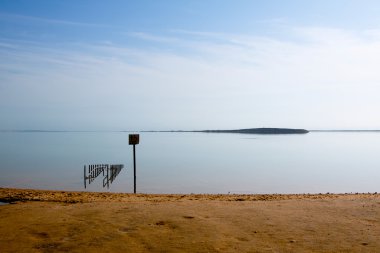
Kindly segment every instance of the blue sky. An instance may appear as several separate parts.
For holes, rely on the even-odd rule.
[[[380,1],[209,1],[83,1],[11,1],[1,0],[0,6],[0,129],[116,130],[221,129],[259,127],[288,127],[314,129],[367,129],[380,128],[379,108],[380,78]]]

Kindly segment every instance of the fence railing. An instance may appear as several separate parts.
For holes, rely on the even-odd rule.
[[[92,164],[94,165],[89,165],[87,166],[88,170],[86,169],[86,165],[84,165],[84,186],[86,189],[87,185],[87,180],[90,185],[101,173],[103,177],[104,177],[102,183],[103,181],[103,187],[105,187],[109,188],[109,185],[112,184],[120,172],[124,167],[124,165],[120,164],[113,165],[105,164]]]

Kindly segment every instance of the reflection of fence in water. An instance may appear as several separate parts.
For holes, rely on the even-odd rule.
[[[111,165],[110,169],[108,170],[107,168],[107,173],[106,177],[103,178],[103,186],[104,188],[107,184],[107,188],[109,188],[109,184],[113,184],[112,183],[117,176],[120,172],[123,167],[123,165]],[[111,173],[108,173],[109,172]]]
[[[107,170],[108,170],[108,164],[98,164],[96,165],[89,165],[88,168],[88,172],[89,176],[87,177],[89,181],[89,184],[94,181],[96,177],[100,175],[102,172],[104,177],[104,171]]]
[[[112,183],[120,172],[124,165],[120,164],[116,165],[101,164],[98,164],[94,165],[88,165],[88,176],[86,176],[86,164],[84,167],[84,186],[86,189],[86,180],[88,180],[88,184],[90,184],[101,174],[103,174],[104,178],[103,179],[103,187],[107,186],[107,188],[109,188],[109,184],[113,184]]]

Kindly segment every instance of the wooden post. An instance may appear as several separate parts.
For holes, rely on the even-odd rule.
[[[109,189],[109,169],[107,166],[107,189]]]
[[[139,135],[137,134],[130,134],[129,137],[129,145],[133,145],[133,156],[134,172],[134,193],[136,193],[136,158],[135,149],[135,145],[139,144]]]
[[[86,190],[86,165],[84,165],[84,186]]]
[[[135,145],[133,145],[133,155],[134,171],[134,193],[136,193],[136,160],[135,149]]]

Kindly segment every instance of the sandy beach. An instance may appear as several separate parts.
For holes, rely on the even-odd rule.
[[[380,252],[380,194],[310,194],[288,195],[182,195],[122,194],[29,190],[0,188],[0,200],[11,203],[0,207],[0,252]]]

